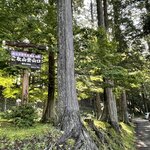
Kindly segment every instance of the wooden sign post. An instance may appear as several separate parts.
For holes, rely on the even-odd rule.
[[[11,50],[11,64],[14,65],[19,65],[26,66],[26,67],[31,69],[32,70],[40,70],[42,61],[42,56],[41,54],[37,54],[25,51],[19,51]],[[23,75],[22,88],[22,102],[20,103],[24,104],[28,103],[29,91],[29,73],[28,69],[27,69],[23,71]],[[31,48],[41,50],[45,50],[47,49],[46,46],[32,44],[32,43],[19,42],[7,41],[6,41],[5,45],[12,47],[23,48],[21,49],[27,48],[25,49]]]
[[[28,70],[24,70],[23,73],[22,87],[22,99],[21,103],[23,104],[27,104],[28,103],[29,89],[29,71]]]

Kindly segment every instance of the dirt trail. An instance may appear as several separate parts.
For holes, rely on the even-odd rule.
[[[137,150],[150,150],[150,122],[147,120],[139,118],[137,118],[136,120],[135,118],[135,122],[134,120],[136,126],[136,130],[137,142],[136,141]]]

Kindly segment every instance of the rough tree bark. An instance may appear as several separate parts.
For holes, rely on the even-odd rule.
[[[127,108],[127,104],[126,91],[124,90],[123,89],[121,97],[121,101],[122,105],[121,103],[122,109],[122,119],[124,123],[129,124],[128,112]]]
[[[57,104],[58,109],[57,109],[59,124],[61,128],[64,132],[63,136],[59,139],[57,143],[60,144],[65,144],[65,141],[70,138],[74,138],[76,142],[75,141],[74,149],[78,150],[82,149],[83,150],[96,150],[98,149],[94,142],[93,142],[83,126],[81,122],[79,111],[79,107],[76,94],[75,80],[74,71],[74,52],[73,43],[72,22],[72,15],[71,4],[71,0],[58,0],[58,51],[59,49],[58,56],[58,106]]]
[[[112,81],[108,79],[106,79],[105,82],[107,83],[109,87],[106,88],[106,93],[107,97],[108,107],[109,119],[110,123],[114,129],[118,132],[120,132],[120,128],[118,123],[118,119],[117,110],[115,97],[113,93],[113,89],[112,87],[114,86]]]
[[[49,68],[48,81],[49,79],[48,86],[48,98],[46,102],[43,114],[41,121],[44,122],[49,122],[47,121],[53,122],[55,117],[55,102],[54,98],[55,90],[55,63],[54,52],[50,51],[49,51]]]
[[[104,91],[106,95],[105,103],[103,103],[108,105],[104,106],[105,107],[105,111],[106,114],[108,113],[108,115],[104,115],[102,115],[110,118],[108,118],[110,122],[110,123],[114,129],[118,132],[120,131],[119,125],[118,122],[118,117],[117,113],[116,100],[115,102],[112,86],[112,81],[109,79],[105,78],[104,81],[108,86],[109,84],[109,87],[106,87],[104,90]],[[107,31],[108,25],[108,20],[107,16],[108,18],[107,11],[107,0],[104,0],[104,2],[101,0],[97,0],[97,13],[98,23],[98,27],[102,27],[103,28]],[[107,18],[104,18],[104,14],[105,16]],[[104,6],[105,8],[102,7]],[[108,109],[108,112],[106,112],[107,111]],[[106,108],[107,107],[109,108]],[[106,118],[105,119],[106,121]]]

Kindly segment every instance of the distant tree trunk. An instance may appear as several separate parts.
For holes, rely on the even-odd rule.
[[[123,35],[121,30],[120,26],[122,23],[122,17],[121,10],[122,2],[120,0],[116,0],[111,3],[113,3],[114,17],[114,25],[113,23],[114,29],[114,38],[117,42],[118,40],[117,51],[118,52],[124,52],[124,50],[128,47]]]
[[[105,28],[107,32],[108,30],[108,15],[107,11],[108,5],[108,1],[106,0],[104,0],[103,4],[104,6],[104,18]]]
[[[97,18],[100,20],[100,18],[103,18],[101,20],[103,21],[101,22],[103,22],[104,19],[104,23],[102,23],[101,24],[103,25],[104,24],[103,29],[104,27],[107,32],[108,28],[108,19],[107,6],[108,6],[107,2],[108,4],[107,0],[103,0],[103,7],[101,6],[102,7],[98,8],[103,10],[101,10],[102,13],[100,14],[104,16],[103,17],[99,17]],[[110,117],[108,111],[108,102],[106,90],[108,88],[104,88],[104,94],[103,92],[104,98],[104,106],[103,113],[101,117],[101,120],[105,121],[109,121],[110,119]],[[104,84],[105,82],[105,78],[103,78]],[[102,5],[102,3],[101,1],[101,5]],[[103,12],[104,10],[104,14]]]
[[[49,37],[48,41],[49,45],[48,58],[48,65],[49,69],[48,76],[48,98],[45,102],[45,106],[43,111],[43,115],[41,121],[44,122],[50,121],[51,122],[55,121],[56,114],[55,111],[55,80],[56,76],[55,71],[55,52],[53,50],[53,46],[55,45],[51,37],[50,39]],[[55,27],[56,28],[57,21],[56,18],[56,1],[52,0],[49,0],[48,2],[47,13],[47,17],[48,19],[46,23],[50,25],[49,26],[52,28],[48,28],[49,32],[56,38],[56,34],[57,34]]]
[[[74,67],[74,53],[73,42],[72,21],[72,16],[71,1],[69,0],[58,0],[58,39],[59,37],[58,44],[58,51],[59,49],[58,56],[58,103],[57,107],[58,107],[57,111],[59,123],[61,128],[64,132],[63,136],[59,139],[58,144],[65,144],[65,141],[70,138],[74,138],[76,141],[75,146],[74,144],[74,149],[79,150],[77,149],[88,150],[98,150],[97,146],[95,144],[87,133],[82,124],[79,111],[79,107],[77,99],[75,82]]]
[[[145,95],[146,94],[142,93],[142,98],[144,105],[144,112],[148,112],[148,108],[146,100]]]
[[[96,0],[97,4],[97,13],[98,23],[98,27],[105,27],[104,20],[104,16],[103,5],[103,1],[101,0]]]
[[[96,93],[96,97],[94,101],[95,105],[94,103],[95,109],[95,111],[97,120],[99,120],[101,117],[102,113],[102,109],[101,106],[102,108],[101,104],[102,100],[101,102],[100,94],[98,93]]]
[[[145,7],[147,11],[148,14],[150,11],[150,4],[149,0],[145,0]]]
[[[105,30],[104,16],[103,1],[101,0],[96,0],[97,4],[97,13],[98,27],[100,28],[104,28]],[[107,113],[108,115],[108,110],[107,99],[105,89],[104,87],[104,107],[101,118],[104,122],[105,121],[109,118],[106,117],[108,117]],[[104,78],[103,80],[105,80]]]
[[[104,91],[106,95],[106,100],[104,104],[106,104],[108,105],[103,107],[107,107],[109,108],[105,108],[105,112],[106,114],[109,114],[109,116],[110,117],[106,119],[108,120],[109,118],[109,120],[112,126],[115,130],[119,132],[120,130],[118,122],[118,118],[117,111],[116,102],[114,98],[114,96],[112,90],[112,81],[109,79],[105,78],[104,81],[107,84],[111,86],[106,88],[105,87]],[[105,17],[108,17],[107,12],[107,1],[104,2],[104,7],[106,8],[103,8],[103,1],[101,0],[97,0],[97,13],[98,23],[98,27],[103,27],[107,32],[108,24],[108,18],[103,19],[105,14]],[[108,116],[108,115],[105,115],[107,118]],[[104,21],[104,19],[105,20],[105,24]],[[106,24],[107,26],[107,27],[105,26]],[[108,112],[106,112],[107,111],[108,109]],[[105,117],[104,119],[106,120]],[[103,116],[104,118],[104,114]]]
[[[91,22],[94,23],[94,19],[93,10],[93,1],[91,0],[90,6],[91,10]]]
[[[108,108],[107,97],[106,92],[106,88],[104,88],[104,94],[103,92],[104,100],[104,108],[102,113],[101,120],[104,121],[108,122],[110,119],[109,120]],[[105,80],[104,81],[105,83]]]
[[[50,51],[49,52],[49,69],[48,80],[49,78],[48,87],[48,99],[47,99],[43,113],[43,115],[41,121],[44,122],[49,122],[47,121],[53,122],[55,117],[55,102],[54,98],[55,90],[55,63],[54,52]]]
[[[122,119],[124,123],[129,124],[129,120],[128,113],[127,104],[126,91],[124,90],[122,92],[121,99],[121,103],[122,105],[121,106],[122,110],[121,108],[122,112],[121,115],[122,113]]]
[[[144,111],[147,112],[148,112],[147,98],[146,91],[144,84],[142,84],[142,98],[144,106]]]
[[[149,0],[145,0],[145,6],[147,13],[147,15],[150,15],[150,1]],[[149,53],[150,51],[150,40],[146,39],[147,41],[148,47]]]

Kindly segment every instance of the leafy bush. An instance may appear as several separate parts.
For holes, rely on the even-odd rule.
[[[7,111],[4,116],[5,119],[11,119],[15,126],[20,127],[26,127],[33,126],[34,122],[35,124],[35,118],[36,120],[37,116],[35,109],[30,105],[32,104],[25,104],[27,105],[17,106],[12,108],[12,109]]]

